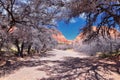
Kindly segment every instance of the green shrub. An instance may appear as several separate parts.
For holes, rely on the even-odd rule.
[[[99,56],[101,58],[107,58],[114,57],[120,55],[120,52],[113,52],[109,53],[104,53]]]

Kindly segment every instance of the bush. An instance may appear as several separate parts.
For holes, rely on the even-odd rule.
[[[107,51],[107,53],[112,52],[118,51],[120,48],[120,43],[119,39],[113,40],[115,39],[106,40],[102,38],[98,39],[97,39],[90,42],[89,41],[87,42],[89,43],[80,41],[77,43],[75,43],[73,48],[75,48],[73,49],[79,52],[85,53],[89,55],[96,55],[97,51],[98,52],[106,53]]]
[[[120,52],[113,52],[109,53],[104,53],[98,56],[101,58],[110,58],[115,57],[120,55]]]

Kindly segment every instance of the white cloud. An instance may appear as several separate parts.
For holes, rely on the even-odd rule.
[[[83,13],[79,15],[79,18],[86,19],[86,17],[85,13]]]
[[[71,20],[70,18],[70,23],[76,23],[76,21],[73,17]]]

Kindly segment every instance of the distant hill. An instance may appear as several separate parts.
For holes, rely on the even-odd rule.
[[[88,36],[86,34],[85,36],[82,32],[73,40],[67,40],[61,32],[56,29],[51,29],[52,35],[55,40],[59,43],[72,44],[73,42],[73,44],[83,40]],[[104,26],[100,28],[99,32],[99,36],[102,36],[102,31],[107,32],[108,29],[109,33],[109,34],[111,38],[113,38],[120,37],[120,32],[118,31],[114,28],[110,28],[110,29],[107,27]],[[93,26],[92,29],[95,33],[98,29],[96,26]]]
[[[99,29],[99,32],[98,34],[99,36],[103,36],[102,33],[106,34],[104,35],[107,36],[108,35],[109,36],[113,39],[118,38],[120,38],[120,32],[114,28],[110,28],[103,26]],[[87,36],[88,35],[90,34],[85,35],[82,33],[80,33],[74,40],[74,42],[79,42],[80,40],[84,40]],[[96,32],[98,29],[96,26],[93,26],[92,29],[93,32]],[[107,32],[108,32],[108,33],[107,34]]]
[[[53,38],[59,43],[68,44],[72,44],[72,40],[67,40],[61,32],[56,29],[51,29]]]

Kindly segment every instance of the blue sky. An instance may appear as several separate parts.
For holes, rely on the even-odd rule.
[[[57,22],[58,28],[59,31],[63,33],[62,34],[67,38],[65,39],[71,40],[75,39],[78,34],[80,33],[80,29],[85,26],[86,22],[86,18],[84,14],[84,13],[79,16],[80,17],[73,18],[68,22],[67,23],[63,20]],[[101,13],[97,18],[96,22],[93,24],[93,26],[97,26],[101,21],[102,15]],[[119,25],[115,25],[115,28],[116,26],[119,31],[120,29]]]
[[[62,31],[62,34],[67,38],[65,39],[71,40],[75,39],[78,34],[79,34],[80,30],[80,28],[82,28],[85,24],[85,19],[81,17],[75,17],[77,18],[73,18],[68,22],[66,22],[62,20],[58,22],[57,21],[58,27],[58,29],[61,33]]]

